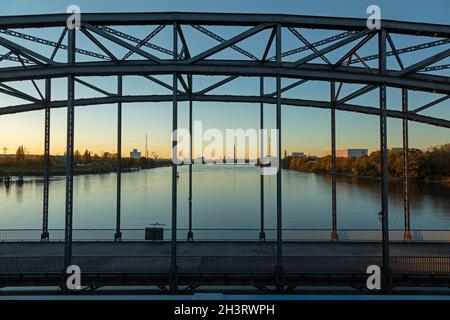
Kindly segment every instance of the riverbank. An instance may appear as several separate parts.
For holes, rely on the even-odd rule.
[[[450,184],[450,143],[423,151],[416,149],[410,149],[408,154],[409,166],[409,180],[414,181],[440,183]],[[338,175],[351,176],[365,178],[380,179],[381,175],[380,152],[376,151],[365,156],[355,157],[336,157],[336,171]],[[288,156],[283,159],[283,168],[298,171],[325,174],[331,174],[333,163],[330,155],[317,158],[311,160],[307,157],[296,157]],[[403,153],[393,149],[388,151],[388,166],[387,170],[390,179],[402,180],[404,168]]]
[[[31,166],[23,167],[18,167],[4,167],[0,168],[0,176],[33,177],[44,177],[44,169],[41,167]],[[100,174],[105,174],[110,173],[117,172],[117,166],[113,165],[78,165],[73,168],[73,175]],[[123,167],[121,172],[125,172],[138,171],[144,169],[148,169],[162,167],[166,167],[171,165],[171,160],[156,160],[143,167],[142,166],[136,167]],[[59,166],[57,167],[50,167],[49,174],[51,176],[66,176],[66,168],[63,166]]]
[[[409,179],[407,180],[411,182],[430,183],[444,184],[450,186],[450,177],[447,177],[444,179],[435,180],[431,179]],[[360,175],[356,175],[349,173],[339,173],[339,172],[335,174],[340,177],[345,177],[359,179],[377,180],[381,180],[381,177],[368,176]],[[287,170],[301,172],[321,175],[326,176],[331,176],[331,172],[325,171],[316,171],[318,172],[300,170],[285,168],[283,169]],[[389,181],[402,181],[402,177],[388,176]]]

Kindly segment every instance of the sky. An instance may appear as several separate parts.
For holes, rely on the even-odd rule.
[[[18,15],[52,13],[63,13],[69,5],[76,4],[85,12],[160,12],[165,11],[202,12],[274,13],[367,18],[366,8],[373,3],[380,6],[383,19],[449,24],[450,1],[446,0],[411,1],[364,1],[358,0],[334,1],[330,0],[298,1],[252,1],[212,1],[194,0],[173,1],[169,0],[137,1],[133,0],[123,1],[48,1],[18,1],[0,1],[0,15]],[[145,135],[148,135],[148,148],[163,158],[170,155],[170,138],[172,118],[171,103],[132,103],[123,105],[123,155],[127,155],[134,147],[143,152],[145,148]],[[330,110],[282,106],[282,149],[289,153],[298,151],[321,156],[330,146]],[[116,151],[116,105],[111,105],[76,107],[75,124],[75,148],[82,152],[86,149],[99,153]],[[30,154],[38,154],[43,152],[44,111],[36,111],[0,117],[0,153],[5,146],[8,153],[14,153],[19,145],[24,145]],[[194,102],[194,120],[202,120],[204,128],[216,128],[220,130],[242,128],[259,128],[259,104]],[[367,148],[371,151],[379,149],[379,121],[377,117],[345,112],[337,112],[337,148]],[[450,142],[449,130],[410,122],[410,147],[424,148]],[[66,109],[52,109],[51,154],[63,154],[65,150]],[[285,97],[326,100],[329,96],[329,88],[324,83],[312,82],[286,93]],[[258,94],[259,83],[257,78],[241,78],[213,92],[217,94]],[[124,94],[157,94],[170,92],[138,77],[127,77],[124,83]],[[388,147],[398,147],[402,146],[401,129],[401,120],[391,118],[388,122]],[[410,98],[411,107],[417,107],[441,96],[412,92]],[[447,102],[434,107],[422,114],[450,119],[450,109]],[[66,84],[63,78],[52,82],[52,99],[65,99]],[[215,41],[197,34],[192,43],[193,51],[213,46]],[[400,104],[400,89],[388,89],[388,106],[398,110]],[[364,105],[378,107],[378,92],[374,92],[353,101]],[[273,129],[275,122],[275,106],[265,105],[265,126]],[[179,127],[187,127],[188,103],[179,103]],[[95,83],[114,93],[116,84],[114,79],[98,78]],[[46,30],[33,30],[35,35],[56,41],[60,34]],[[0,107],[23,103],[16,99],[0,94]],[[304,35],[312,40],[327,37],[330,33],[305,30]],[[246,48],[253,49],[264,43],[263,35],[243,44]],[[399,36],[397,40],[400,46],[432,41],[425,38],[418,38],[409,42]],[[76,93],[78,98],[91,96],[93,92],[77,84]],[[285,38],[283,51],[299,46],[298,40]],[[30,83],[14,83],[15,87],[36,93]],[[343,85],[342,95],[347,94],[360,87],[354,85]],[[207,86],[207,77],[199,77],[194,86],[202,88]],[[155,44],[170,47],[163,32]],[[268,78],[264,86],[267,92],[274,90],[274,81]],[[226,51],[222,57],[243,58],[234,52]],[[145,32],[137,28],[134,34],[145,36]],[[233,31],[224,31],[230,34],[220,33],[224,37],[231,37]],[[405,61],[415,58],[405,54]],[[170,77],[160,77],[166,81],[170,82]],[[421,60],[427,56],[414,55]],[[293,81],[283,80],[285,86]]]

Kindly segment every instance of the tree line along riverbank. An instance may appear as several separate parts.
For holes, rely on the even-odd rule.
[[[414,180],[429,181],[434,181],[450,183],[450,144],[446,144],[430,148],[425,151],[417,149],[410,149],[408,154],[409,164],[409,178]],[[380,151],[375,151],[366,156],[359,157],[341,158],[336,158],[336,172],[339,174],[366,177],[381,177]],[[311,161],[306,158],[288,156],[283,159],[283,168],[288,169],[306,172],[323,173],[331,173],[332,165],[332,160],[331,156],[319,157],[315,161]],[[403,177],[403,153],[391,150],[388,153],[388,173],[390,177]]]
[[[18,148],[15,155],[0,157],[0,176],[42,176],[44,173],[44,155],[26,155],[22,146]],[[96,154],[92,155],[90,151],[86,150],[85,154],[80,154],[77,150],[74,155],[74,175],[87,174],[96,174],[116,172],[118,167],[117,154],[105,153],[101,156]],[[122,162],[121,166],[123,172],[143,169],[147,169],[168,166],[172,165],[170,159],[156,159],[142,157],[138,159],[130,158],[122,158]],[[49,169],[51,175],[66,175],[65,156],[50,156]]]

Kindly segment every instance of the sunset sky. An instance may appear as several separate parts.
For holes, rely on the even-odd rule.
[[[80,0],[76,1],[43,1],[6,2],[1,4],[0,15],[63,13],[69,4],[78,4],[83,12],[109,12],[120,11],[137,12],[170,11],[282,13],[367,18],[366,9],[369,4],[378,4],[382,11],[382,18],[448,24],[449,0],[435,0],[433,6],[424,1],[345,1],[345,5],[337,1],[236,1],[232,0],[216,2],[210,1],[111,1],[97,2]],[[148,135],[149,150],[163,157],[169,157],[171,145],[170,139],[172,115],[172,103],[131,103],[123,105],[123,155],[127,156],[134,147],[143,153],[145,148],[145,135]],[[282,127],[283,147],[288,153],[299,151],[321,156],[330,146],[330,110],[282,106]],[[86,148],[96,153],[116,152],[116,105],[76,107],[75,126],[75,148],[83,152]],[[31,155],[43,153],[44,111],[35,111],[20,114],[0,116],[0,153],[6,147],[6,153],[13,153],[22,144]],[[194,120],[202,120],[204,128],[217,128],[223,131],[227,128],[259,128],[259,104],[194,102]],[[374,116],[337,111],[337,148],[368,148],[370,152],[379,148],[379,119]],[[410,122],[410,147],[424,148],[450,142],[449,130]],[[61,154],[65,152],[66,108],[52,109],[51,134],[51,154]],[[286,94],[305,99],[329,100],[329,87],[323,82],[310,82]],[[124,94],[170,94],[167,90],[159,88],[148,81],[137,77],[126,77],[124,81]],[[240,78],[213,93],[258,94],[259,80],[255,78]],[[388,147],[398,147],[402,146],[401,129],[401,120],[388,120]],[[411,108],[418,107],[441,96],[422,93],[410,92]],[[450,109],[447,102],[436,106],[422,114],[450,120]],[[53,100],[65,99],[66,85],[65,79],[53,80]],[[400,89],[388,89],[388,106],[393,109],[400,109]],[[362,104],[378,108],[378,90],[353,101]],[[273,129],[275,122],[275,105],[265,105],[265,126]],[[116,89],[116,80],[112,78],[97,78],[95,83],[113,93]],[[182,101],[179,105],[179,126],[187,128],[188,104]],[[24,103],[0,93],[0,107]],[[34,89],[30,83],[14,83],[15,87],[34,94]],[[77,84],[76,91],[77,97],[89,96],[93,92]],[[267,92],[274,90],[274,81],[269,79],[265,82]],[[53,40],[58,37],[59,33],[38,35]],[[205,77],[198,80],[199,88],[208,86]],[[360,87],[344,86],[344,95]],[[418,38],[416,42],[403,45],[427,42],[426,38]],[[426,51],[425,56],[415,55],[423,60],[434,51]],[[284,45],[293,47],[301,45],[287,41]],[[192,46],[203,46],[201,42],[193,41]],[[170,83],[171,77],[160,77]],[[7,49],[0,48],[0,55]],[[283,84],[292,83],[286,79]],[[324,32],[323,39],[329,34]]]

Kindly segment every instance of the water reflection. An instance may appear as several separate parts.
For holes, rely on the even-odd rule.
[[[258,228],[260,213],[259,206],[260,178],[258,168],[244,165],[205,165],[193,167],[193,228]],[[151,223],[163,223],[170,228],[171,216],[171,168],[160,168],[136,172],[124,173],[122,179],[122,228],[142,228]],[[288,228],[329,228],[331,224],[331,176],[283,170],[283,227]],[[116,175],[112,174],[74,176],[74,228],[115,228]],[[381,192],[379,180],[339,176],[337,180],[338,208],[338,228],[380,228],[379,213]],[[0,187],[0,228],[40,228],[43,187],[42,178],[28,179],[20,186],[13,182],[9,188]],[[410,181],[411,226],[418,229],[450,229],[450,187],[446,185]],[[65,187],[65,178],[51,178],[49,192],[50,202],[49,223],[51,229],[64,227]],[[389,181],[389,215],[391,228],[403,228],[403,206],[402,181]],[[188,166],[181,166],[180,173],[178,195],[178,226],[185,229],[188,225]],[[267,228],[274,228],[276,224],[276,176],[265,176],[265,223]]]

